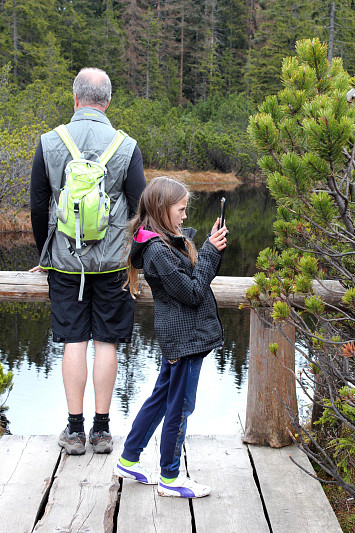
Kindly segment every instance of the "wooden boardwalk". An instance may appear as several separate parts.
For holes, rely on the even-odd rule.
[[[185,465],[191,477],[211,485],[213,490],[210,496],[195,500],[158,497],[155,487],[143,485],[131,480],[123,480],[113,476],[113,465],[121,450],[124,438],[115,436],[113,455],[94,455],[89,444],[84,456],[66,456],[57,445],[57,436],[5,436],[0,439],[0,533],[107,533],[273,533],[341,533],[341,529],[319,483],[303,472],[290,461],[290,455],[307,468],[311,468],[307,458],[295,447],[276,449],[242,444],[241,435],[224,436],[188,436],[185,445]],[[158,439],[154,438],[141,458],[147,466],[158,469]]]

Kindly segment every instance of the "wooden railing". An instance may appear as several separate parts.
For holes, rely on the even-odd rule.
[[[290,444],[291,440],[289,432],[290,420],[284,407],[283,401],[297,414],[297,401],[295,381],[295,349],[294,345],[295,333],[293,326],[286,325],[284,329],[285,336],[275,327],[266,311],[263,317],[251,310],[250,317],[250,338],[247,406],[244,441],[251,444],[259,444],[280,447]],[[26,272],[0,271],[0,300],[13,301],[48,301],[47,274],[39,272],[34,273]],[[217,276],[211,284],[218,306],[222,308],[237,308],[244,298],[247,288],[254,283],[252,277],[229,277]],[[314,290],[329,304],[338,304],[344,291],[339,282],[327,280],[321,283],[313,282]],[[145,280],[140,280],[140,293],[137,297],[137,304],[151,305],[153,301],[150,289]],[[277,356],[272,355],[268,344],[278,342]],[[238,330],[235,334],[237,340]]]

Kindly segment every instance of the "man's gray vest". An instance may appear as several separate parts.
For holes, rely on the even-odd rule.
[[[111,213],[117,201],[121,202],[118,209],[110,220],[105,237],[100,241],[92,246],[81,258],[85,273],[99,273],[112,272],[124,268],[128,253],[126,244],[127,232],[127,225],[129,210],[127,200],[123,191],[123,185],[136,143],[131,137],[126,136],[123,142],[107,164],[107,177],[105,183],[105,189],[110,198],[111,206]],[[56,204],[59,198],[60,189],[64,186],[66,165],[72,158],[66,146],[54,130],[41,136],[41,140],[46,171],[49,178],[52,194],[49,216],[48,238],[43,248],[40,260],[40,266],[46,269],[53,269],[68,273],[81,273],[81,265],[77,258],[73,255],[67,245],[68,241],[57,231]],[[115,131],[105,114],[89,106],[76,111],[67,127],[77,146],[87,160],[97,159],[110,143],[115,135]]]

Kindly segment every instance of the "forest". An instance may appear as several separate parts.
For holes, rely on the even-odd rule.
[[[355,71],[355,0],[349,0],[258,0],[77,0],[0,0],[0,173],[5,179],[0,187],[0,206],[7,202],[9,184],[17,187],[12,196],[12,203],[26,202],[27,194],[26,186],[34,150],[40,134],[61,123],[69,121],[72,113],[72,82],[80,67],[96,66],[107,71],[113,83],[113,96],[108,115],[114,126],[124,130],[138,140],[146,167],[232,172],[244,178],[253,175],[258,171],[257,154],[246,131],[250,117],[267,95],[276,93],[281,87],[280,73],[283,58],[294,55],[297,40],[316,37],[328,45],[328,61],[337,56],[342,58],[344,67],[351,76]]]

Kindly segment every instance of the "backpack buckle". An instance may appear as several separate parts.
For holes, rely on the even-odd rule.
[[[74,203],[74,211],[75,213],[79,213],[79,200],[75,200]]]

